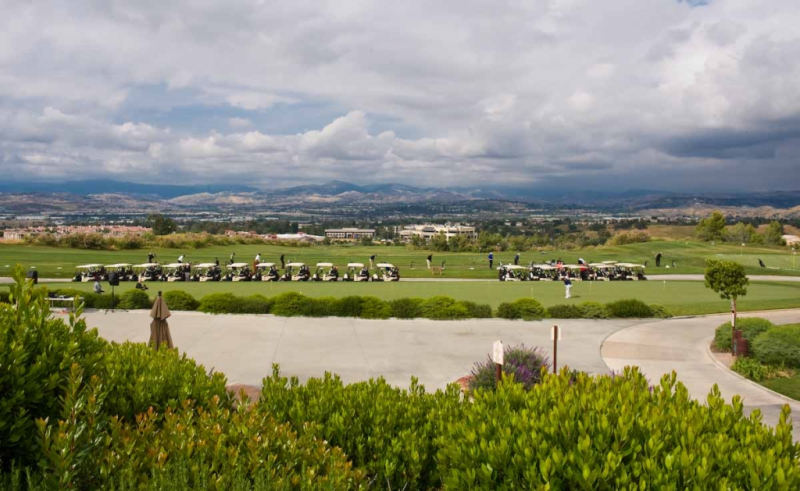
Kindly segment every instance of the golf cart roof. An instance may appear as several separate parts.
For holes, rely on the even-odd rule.
[[[389,263],[378,263],[376,266],[376,267],[381,268],[393,268],[394,266],[393,264]]]
[[[103,265],[101,264],[85,264],[87,265],[82,265],[76,266],[76,269],[86,269],[103,267]]]
[[[524,266],[520,265],[506,265],[505,268],[508,269],[512,269],[516,270],[523,269],[528,269]]]
[[[132,267],[137,268],[145,268],[156,267],[160,265],[157,263],[144,263],[142,264],[135,265]]]
[[[104,267],[109,268],[124,268],[132,266],[130,263],[116,263],[118,264],[113,264],[107,265]]]
[[[327,262],[321,262],[316,264],[317,267],[332,267],[333,265],[333,263]]]
[[[259,268],[270,268],[276,265],[274,264],[276,263],[266,262],[261,262],[263,263],[258,263],[256,267]]]
[[[215,264],[217,263],[202,263],[194,265],[193,264],[193,268],[199,268],[197,269],[204,268],[210,268],[218,266]]]
[[[547,270],[547,271],[557,269],[553,266],[544,264],[542,265],[536,265],[533,267],[543,270]]]
[[[612,260],[605,260],[607,261],[602,261],[603,264],[613,265],[618,263],[618,261]]]
[[[181,268],[185,265],[182,263],[171,263],[166,265],[163,267],[170,268]]]
[[[615,266],[611,264],[599,263],[593,263],[589,265],[594,268],[603,269],[607,269]]]
[[[361,263],[348,263],[347,266],[349,268],[363,268],[365,264]]]
[[[238,263],[234,263],[230,264],[229,263],[227,267],[230,269],[235,268],[241,268],[248,267],[249,265],[249,263],[240,262]]]
[[[570,269],[580,269],[584,268],[584,266],[578,265],[564,265],[563,267]]]
[[[618,263],[617,266],[631,268],[644,268],[644,265],[637,264],[631,263]]]
[[[300,267],[305,266],[305,263],[301,262],[291,262],[285,265],[288,267]]]

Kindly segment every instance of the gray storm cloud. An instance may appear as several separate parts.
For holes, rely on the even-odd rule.
[[[514,184],[641,187],[684,190],[699,185],[722,189],[797,188],[800,181],[800,37],[800,11],[793,0],[773,0],[768,8],[748,0],[698,2],[619,0],[604,2],[585,0],[390,2],[365,1],[295,2],[242,1],[204,2],[173,0],[138,2],[78,0],[74,2],[3,2],[0,23],[0,170],[19,179],[103,177],[154,181],[177,176],[186,181],[242,182],[265,185],[331,179],[435,185]],[[163,91],[156,105],[135,112],[142,89]],[[223,115],[214,129],[197,129],[201,119],[216,111]],[[304,113],[302,132],[288,125],[289,115]],[[336,110],[315,113],[306,106],[322,102]],[[188,116],[177,108],[198,110]]]

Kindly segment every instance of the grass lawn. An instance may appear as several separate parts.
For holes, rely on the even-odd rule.
[[[800,401],[800,372],[791,377],[787,377],[775,378],[763,381],[761,384],[766,387],[774,391],[796,400]]]
[[[510,283],[493,281],[479,282],[399,282],[395,283],[356,283],[352,282],[324,283],[222,282],[210,283],[183,282],[179,283],[150,283],[148,292],[153,296],[160,290],[183,290],[198,298],[213,292],[231,292],[241,296],[258,293],[271,297],[286,291],[297,291],[309,296],[322,296],[373,295],[386,300],[407,297],[429,297],[437,295],[447,295],[455,298],[489,304],[495,307],[500,303],[524,297],[532,297],[547,305],[593,301],[605,303],[624,298],[637,298],[646,302],[664,305],[677,315],[702,314],[728,312],[729,303],[704,287],[702,282],[675,281],[671,282],[648,281],[638,282],[574,282],[571,300],[564,300],[564,286],[557,282],[538,282]],[[748,295],[738,303],[741,311],[800,307],[800,283],[752,282],[748,290]],[[52,283],[49,288],[75,288],[90,292],[93,283]],[[117,288],[117,294],[134,287],[134,283],[128,282]],[[108,286],[104,282],[104,287],[108,292]]]
[[[194,263],[211,262],[217,257],[223,264],[234,251],[238,261],[252,262],[257,253],[261,253],[263,261],[278,262],[281,254],[285,254],[287,260],[300,261],[313,265],[318,262],[331,261],[341,266],[349,262],[367,262],[370,255],[377,254],[379,261],[388,261],[399,267],[404,277],[420,277],[431,276],[425,265],[426,255],[433,254],[436,266],[446,261],[445,277],[496,278],[496,271],[489,269],[485,253],[443,253],[409,250],[402,246],[376,246],[344,245],[297,248],[274,245],[240,245],[236,246],[216,246],[198,249],[154,249],[160,263],[174,262],[180,254],[186,254],[186,260]],[[648,261],[647,273],[703,273],[705,259],[711,257],[738,261],[746,266],[748,274],[800,275],[800,258],[793,258],[788,248],[744,247],[729,245],[712,245],[698,242],[673,240],[565,251],[530,251],[521,254],[521,263],[538,262],[560,258],[569,263],[576,263],[579,256],[590,262],[609,260],[643,263]],[[9,276],[15,264],[22,264],[26,269],[35,266],[42,278],[67,278],[73,276],[75,266],[88,263],[110,264],[115,263],[146,263],[148,250],[101,251],[0,244],[0,276]],[[512,262],[515,251],[495,253],[495,265]],[[657,252],[662,252],[662,265],[671,265],[675,261],[675,268],[654,268],[654,257]],[[758,266],[759,257],[769,266],[782,269],[765,269]]]

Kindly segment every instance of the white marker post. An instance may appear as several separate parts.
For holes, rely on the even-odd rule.
[[[560,339],[561,341],[561,332],[558,326],[554,325],[551,329],[551,339],[554,343],[553,356],[553,374],[557,373],[557,344]]]
[[[502,366],[504,363],[504,349],[503,344],[500,340],[494,341],[493,348],[492,359],[496,366],[496,381],[498,385],[502,377]]]

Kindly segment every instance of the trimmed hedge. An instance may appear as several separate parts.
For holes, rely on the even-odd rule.
[[[581,313],[581,317],[587,319],[605,319],[609,318],[609,312],[605,305],[598,302],[588,301],[577,305]]]
[[[242,307],[242,297],[239,297],[230,293],[213,293],[204,296],[201,300],[197,310],[202,312],[216,314],[237,313],[241,313]]]
[[[546,315],[546,310],[538,301],[528,298],[522,298],[510,303],[502,303],[498,306],[497,313],[497,317],[508,319],[539,320],[543,319]]]
[[[583,313],[578,305],[568,304],[563,305],[554,305],[546,308],[550,318],[559,319],[576,319],[583,318]]]
[[[420,298],[401,298],[389,302],[392,316],[399,319],[413,319],[422,317],[422,305],[425,301]]]
[[[446,296],[435,296],[423,301],[421,305],[421,311],[424,318],[436,320],[454,320],[465,319],[469,317],[469,311],[466,305],[462,302]]]
[[[654,316],[653,311],[649,305],[638,299],[623,299],[606,304],[606,308],[611,318],[650,318]]]
[[[119,307],[125,309],[148,309],[152,307],[152,302],[149,296],[145,291],[133,289],[134,290],[129,290],[123,293],[119,296]]]
[[[775,327],[773,323],[767,319],[755,317],[746,317],[744,318],[737,318],[737,329],[741,330],[743,337],[751,342],[760,334]],[[716,350],[724,352],[732,352],[732,336],[731,321],[722,324],[716,328],[713,345]]]
[[[800,326],[799,324],[774,327],[756,336],[752,342],[751,349],[752,354],[759,362],[769,365],[784,365],[791,368],[800,368]]]
[[[163,293],[163,297],[169,309],[179,311],[194,311],[198,309],[200,302],[188,293],[180,290],[171,290]]]

